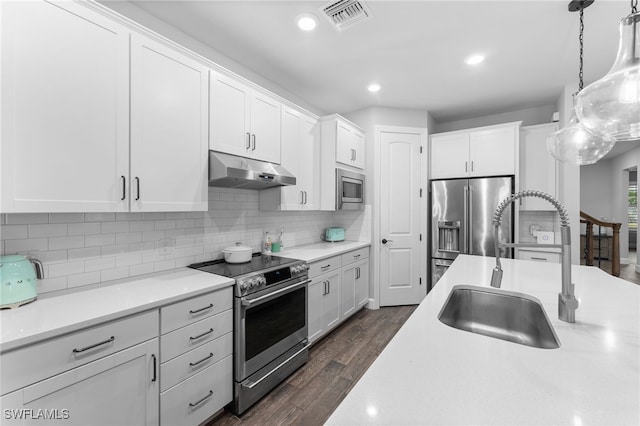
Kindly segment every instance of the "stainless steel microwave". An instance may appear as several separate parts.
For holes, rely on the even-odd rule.
[[[364,190],[365,175],[339,168],[336,168],[336,209],[341,210],[354,210],[363,209],[365,200]]]

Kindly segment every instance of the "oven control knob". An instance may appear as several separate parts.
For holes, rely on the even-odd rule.
[[[255,288],[258,284],[256,279],[250,279],[248,283],[250,288]]]
[[[266,278],[264,277],[258,277],[257,280],[257,284],[258,286],[263,285],[267,284],[266,283]]]
[[[299,270],[298,266],[292,266],[291,268],[291,272],[294,274],[298,273],[299,271]]]
[[[247,286],[248,287],[246,282],[241,282],[239,283],[239,287],[241,291],[241,292],[245,292],[247,290]]]

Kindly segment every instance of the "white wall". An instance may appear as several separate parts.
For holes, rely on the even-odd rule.
[[[523,126],[547,123],[551,122],[553,113],[558,110],[556,105],[545,105],[543,106],[535,107],[511,111],[467,119],[441,123],[435,122],[435,127],[430,128],[430,133],[437,133],[498,124],[517,121],[522,121]]]
[[[258,210],[258,191],[237,189],[209,188],[209,212],[167,213],[71,213],[5,214],[0,216],[0,254],[29,254],[43,261],[46,279],[39,281],[39,293],[45,293],[181,267],[193,263],[222,257],[221,249],[238,241],[252,247],[256,253],[260,250],[263,233],[268,230],[273,236],[284,226],[284,247],[319,242],[324,228],[334,223],[345,223],[347,238],[358,240],[369,236],[365,213],[336,214],[336,219],[332,223],[332,212],[266,212]],[[170,243],[170,254],[161,254],[163,240]]]

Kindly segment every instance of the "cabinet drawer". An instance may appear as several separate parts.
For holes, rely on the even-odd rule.
[[[518,258],[524,260],[542,261],[545,262],[560,263],[561,259],[560,253],[554,252],[548,252],[528,250],[519,250]]]
[[[368,258],[369,256],[369,249],[370,248],[367,247],[346,253],[342,255],[341,260],[342,265],[344,265]]]
[[[206,318],[195,323],[161,336],[161,362],[165,362],[192,349],[200,346],[232,331],[233,327],[233,311],[230,309],[222,313]]]
[[[104,324],[40,343],[1,354],[2,371],[0,386],[4,394],[87,363],[158,336],[158,310],[153,310],[142,314]]]
[[[165,334],[169,332],[229,309],[232,307],[232,287],[228,287],[223,289],[212,292],[164,307],[160,309],[161,321],[161,334]]]
[[[336,256],[316,262],[310,264],[309,272],[309,277],[313,278],[318,276],[341,267],[342,263],[341,260],[341,256]]]
[[[232,386],[233,382],[232,373],[232,357],[229,356],[165,392],[160,394],[160,404],[161,408],[160,421],[161,425],[198,425],[214,414],[232,400]]]
[[[160,369],[161,373],[161,392],[162,392],[205,369],[209,366],[232,354],[233,350],[233,333],[228,333],[220,337],[173,359],[161,365]]]

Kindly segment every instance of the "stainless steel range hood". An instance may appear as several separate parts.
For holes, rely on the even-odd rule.
[[[280,186],[292,185],[296,185],[296,178],[280,165],[246,158],[214,151],[209,151],[209,186],[213,186],[231,188],[254,189],[263,189]]]

